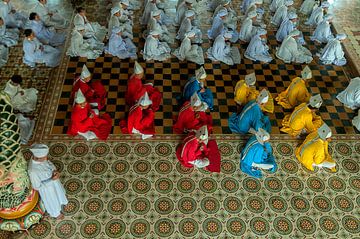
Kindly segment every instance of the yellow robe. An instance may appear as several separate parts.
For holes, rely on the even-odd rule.
[[[289,87],[284,91],[279,94],[275,99],[278,103],[280,105],[284,108],[287,109],[291,109],[298,105],[302,103],[307,103],[309,100],[311,95],[309,93],[304,80],[298,77],[297,77],[292,80],[292,81]]]
[[[245,80],[239,80],[236,85],[235,87],[234,96],[234,101],[238,104],[242,106],[246,105],[246,104],[252,100],[256,100],[257,96],[259,95],[259,91],[257,91],[255,87],[251,87],[247,85],[246,86]],[[264,107],[262,107],[262,110],[266,112],[273,113],[274,111],[274,101],[271,95],[272,94],[270,94],[268,102],[266,103]]]
[[[295,109],[292,113],[285,116],[282,122],[282,126],[284,126],[279,130],[286,133],[294,137],[298,136],[302,131],[304,128],[308,134],[309,133],[316,131],[323,123],[323,122],[320,116],[316,115],[315,113],[310,110],[306,103],[303,103],[298,106]]]
[[[319,137],[318,132],[313,132],[307,136],[305,140],[295,151],[296,158],[308,169],[312,171],[314,171],[313,164],[320,164],[326,161],[331,163],[335,163],[328,151],[328,141],[324,140],[323,140]],[[330,170],[335,171],[335,167]]]

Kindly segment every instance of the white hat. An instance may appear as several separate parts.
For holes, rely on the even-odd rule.
[[[149,32],[151,33],[148,34],[153,35],[159,35],[163,32],[159,31],[161,30],[155,29]]]
[[[297,36],[298,36],[302,33],[298,30],[296,29],[292,31],[291,31],[288,36],[292,36],[290,37]]]
[[[257,15],[256,11],[250,11],[247,15],[248,18],[253,18],[257,16]]]
[[[152,101],[151,101],[147,92],[145,92],[145,94],[140,98],[139,103],[141,106],[147,106],[152,104]]]
[[[129,0],[121,0],[121,4],[123,4],[127,6],[129,6],[130,5]]]
[[[202,67],[201,67],[195,71],[195,75],[196,79],[205,79],[207,76],[205,69]]]
[[[185,13],[185,17],[189,18],[190,17],[194,16],[195,14],[196,13],[192,10],[187,10]]]
[[[144,70],[140,64],[136,61],[135,60],[134,69],[134,73],[136,74],[140,74],[144,72]]]
[[[326,124],[324,123],[320,128],[319,126],[318,133],[320,138],[324,140],[331,137],[332,135],[332,133],[330,127]]]
[[[341,34],[337,34],[336,37],[336,39],[341,40],[343,40],[347,38],[346,34],[342,33]]]
[[[203,126],[197,130],[196,131],[196,137],[201,140],[205,140],[208,139],[208,132],[207,125],[205,125]]]
[[[151,14],[152,17],[159,16],[161,14],[161,10],[155,9],[157,10],[152,11]]]
[[[191,97],[190,101],[191,105],[191,106],[195,106],[196,107],[201,106],[202,102],[197,93],[196,91]]]
[[[224,38],[231,39],[233,35],[233,33],[229,31],[226,31],[223,35]]]
[[[75,25],[74,29],[77,31],[85,30],[85,27],[82,25]]]
[[[291,11],[290,11],[287,16],[289,20],[290,18],[290,20],[298,18],[298,16],[295,12]]]
[[[321,7],[324,8],[329,8],[330,4],[328,1],[325,1],[321,3]]]
[[[114,14],[121,11],[121,8],[118,6],[116,6],[112,8],[111,11],[111,15],[115,15]]]
[[[255,73],[252,73],[245,76],[245,81],[246,85],[250,86],[255,85],[256,81],[256,78]]]
[[[81,90],[80,88],[76,93],[75,98],[75,103],[80,104],[86,102],[86,99],[84,95]]]
[[[301,75],[302,79],[307,79],[305,80],[312,78],[312,72],[310,68],[308,67],[310,66],[304,66],[306,67],[302,70]]]
[[[264,144],[264,142],[270,139],[270,134],[265,130],[261,128],[259,128],[257,132],[255,134],[256,138],[260,144]]]
[[[260,104],[264,104],[268,102],[269,98],[269,92],[265,89],[263,89],[260,93],[257,98],[257,102]]]
[[[39,158],[41,158],[47,156],[49,152],[49,147],[47,145],[43,144],[33,144],[30,149],[31,152],[33,153],[34,157]]]
[[[217,15],[221,17],[225,16],[229,13],[228,12],[226,9],[221,9],[218,13]]]
[[[190,31],[185,33],[185,37],[193,37],[197,34],[193,31]]]
[[[84,64],[82,70],[80,77],[82,79],[83,79],[87,78],[91,76],[91,74],[88,69],[86,65],[87,64]]]
[[[285,2],[285,6],[290,6],[294,4],[293,0],[286,0]]]
[[[322,104],[323,101],[321,96],[322,95],[318,94],[314,96],[311,96],[311,97],[309,101],[309,105],[312,107],[316,108],[320,108]]]
[[[265,29],[261,28],[257,31],[257,35],[262,36],[262,35],[266,35],[267,33],[267,31]]]

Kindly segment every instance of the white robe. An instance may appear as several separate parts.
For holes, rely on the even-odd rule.
[[[207,54],[208,58],[214,61],[220,61],[228,65],[240,64],[241,60],[241,58],[239,50],[237,47],[231,47],[230,43],[226,43],[225,39],[223,35],[219,35],[215,40],[213,46],[208,49]]]
[[[342,48],[340,41],[335,38],[331,40],[330,40],[324,48],[320,51],[320,55],[319,60],[324,64],[334,64],[340,66],[344,66],[347,62],[345,56],[345,54]]]
[[[5,46],[0,44],[0,68],[4,66],[4,64],[5,66],[7,62],[9,57],[9,48],[5,47]]]
[[[32,135],[35,124],[35,120],[25,117],[24,116],[23,114],[17,113],[16,116],[18,120],[18,125],[20,129],[21,144],[27,144],[30,139]]]
[[[282,22],[286,19],[287,19],[288,9],[288,7],[284,5],[281,5],[276,11],[274,15],[271,20],[271,22],[274,26],[279,27]]]
[[[158,10],[158,9],[155,3],[153,3],[149,1],[145,6],[142,17],[141,16],[140,22],[142,25],[146,25],[147,26],[151,17],[151,12],[157,10]]]
[[[39,2],[37,2],[35,6],[32,10],[32,12],[36,12],[40,17],[43,22],[44,22],[46,26],[51,26],[57,28],[66,28],[68,24],[68,22],[64,17],[60,15],[56,9],[52,10],[51,10],[45,5]],[[51,14],[52,14],[52,16],[48,15]]]
[[[357,116],[353,118],[352,123],[354,126],[355,127],[356,127],[359,132],[360,130],[360,111],[359,109],[358,114]]]
[[[146,31],[144,31],[144,38],[146,39],[148,32],[155,30],[158,30],[162,32],[160,36],[160,41],[164,41],[168,43],[168,44],[172,44],[174,43],[174,39],[170,34],[166,26],[156,19],[152,17],[150,20]]]
[[[334,39],[334,37],[331,31],[331,26],[329,22],[325,20],[324,20],[320,23],[319,23],[310,39],[319,43],[326,43],[330,40]]]
[[[184,0],[184,2],[182,2],[179,6],[176,11],[175,24],[176,26],[177,24],[177,26],[181,24],[185,17],[185,12],[189,9],[187,5]]]
[[[253,24],[253,20],[250,18],[246,18],[243,22],[241,26],[239,35],[239,39],[244,42],[249,42],[254,35],[256,34],[258,29]]]
[[[60,214],[62,205],[68,204],[68,201],[66,197],[66,193],[64,188],[59,179],[55,180],[52,180],[52,175],[56,168],[53,163],[48,160],[42,162],[38,162],[30,159],[28,170],[29,175],[31,183],[33,188],[39,192],[41,200],[44,204],[46,210],[51,217],[58,217]]]
[[[15,10],[11,2],[7,3],[6,3],[2,1],[0,3],[0,16],[4,21],[5,25],[14,28],[23,28],[24,24],[25,24],[26,18],[24,14],[18,11],[17,11],[14,13],[12,13],[12,10]]]
[[[121,17],[123,16],[118,17],[114,15],[112,15],[109,20],[108,25],[108,34],[112,35],[111,34],[114,27],[121,27],[124,29],[123,34],[124,37],[129,37],[127,38],[133,39],[132,25],[129,23],[123,23],[121,22],[125,19]]]
[[[305,25],[313,26],[317,26],[319,23],[323,21],[323,15],[324,17],[323,8],[321,7],[317,7],[316,9],[315,7],[311,14],[309,18],[305,23]]]
[[[268,63],[272,61],[273,59],[269,53],[269,48],[266,44],[266,42],[263,42],[259,35],[255,35],[251,40],[243,56],[253,61],[257,61],[264,62]]]
[[[280,42],[282,42],[289,34],[291,32],[296,29],[297,29],[296,25],[289,19],[287,19],[281,23],[280,27],[276,33],[276,40]],[[299,44],[304,45],[305,43],[302,32],[301,32],[300,36],[296,39]]]
[[[6,84],[4,91],[4,92],[8,94],[10,98],[12,106],[17,110],[24,113],[28,113],[34,111],[36,107],[37,101],[37,97],[38,91],[34,88],[24,89],[19,85],[16,86],[12,84],[10,79]]]
[[[32,21],[29,21],[29,26],[35,34],[38,39],[41,43],[46,44],[53,46],[58,46],[63,45],[65,41],[66,33],[62,32],[56,32],[56,30],[51,28],[45,27],[44,23],[40,20],[38,21],[34,20],[30,20]]]
[[[295,39],[294,37],[290,36],[289,36],[285,38],[280,47],[277,49],[276,54],[277,57],[287,63],[295,62],[296,63],[309,63],[313,60],[311,52],[307,49],[299,44]]]
[[[313,10],[316,5],[316,1],[314,0],[305,0],[302,4],[300,8],[300,12],[307,16],[311,14]]]
[[[79,14],[76,14],[74,18],[74,25],[77,26],[81,26],[85,28],[85,32],[84,37],[90,38],[91,37],[97,38],[96,39],[97,41],[102,42],[103,42],[105,37],[107,33],[107,29],[96,22],[89,22],[85,15],[84,17]]]
[[[208,35],[209,39],[215,40],[213,39],[215,39],[221,34],[225,31],[224,28],[224,21],[218,14],[213,20],[211,28],[208,31]]]
[[[360,108],[360,77],[352,78],[349,84],[346,89],[338,94],[336,98],[347,107],[353,110]]]
[[[213,20],[214,19],[219,11],[223,9],[226,10],[227,10],[228,13],[225,19],[224,18],[224,23],[227,28],[232,30],[235,31],[237,30],[238,20],[237,13],[230,7],[225,8],[224,6],[220,5],[219,5],[214,12],[213,16]]]
[[[71,40],[71,42],[66,54],[69,56],[74,57],[84,57],[90,59],[95,59],[99,57],[102,53],[103,47],[103,43],[96,44],[93,42],[91,42],[91,39],[84,40],[82,34],[75,30],[73,30]]]
[[[7,47],[11,47],[17,45],[18,43],[19,35],[19,31],[16,29],[7,29],[4,23],[0,28],[0,44],[6,45]]]
[[[181,61],[187,60],[188,61],[194,62],[197,64],[202,65],[205,63],[203,53],[203,51],[201,47],[195,44],[191,44],[191,40],[189,38],[185,37],[182,41],[180,47],[175,50],[173,54],[174,55]]]
[[[120,59],[124,59],[129,58],[136,59],[137,57],[136,51],[137,51],[136,47],[132,41],[128,38],[123,39],[122,37],[115,33],[113,33],[110,38],[109,41],[107,48],[105,50],[106,53],[110,54],[119,58]]]
[[[163,61],[168,59],[171,57],[170,52],[171,50],[167,43],[163,42],[161,42],[157,39],[155,38],[151,35],[149,35],[146,40],[145,43],[143,53],[143,57],[145,61],[150,60]]]
[[[59,65],[61,61],[61,51],[55,48],[48,45],[44,45],[35,37],[34,39],[30,41],[26,38],[24,39],[23,44],[23,52],[24,50],[23,62],[31,67],[35,67],[36,63],[45,63],[46,66],[51,67],[55,67]]]
[[[202,34],[201,30],[197,27],[192,25],[192,21],[188,18],[184,18],[184,19],[182,22],[176,37],[176,39],[181,40],[183,40],[185,37],[185,33],[189,32],[190,31],[194,31],[195,33],[195,37],[193,41],[195,43],[202,43]]]
[[[270,3],[270,7],[269,7],[271,12],[276,12],[276,11],[279,7],[284,5],[285,0],[272,0],[271,5]]]

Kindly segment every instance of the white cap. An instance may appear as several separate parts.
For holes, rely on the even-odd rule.
[[[263,89],[260,93],[257,98],[257,102],[260,104],[264,104],[268,102],[269,98],[269,92],[265,89]]]
[[[252,11],[248,13],[247,16],[249,18],[253,18],[257,16],[257,15],[256,11]]]
[[[346,34],[342,33],[341,34],[337,34],[336,37],[337,40],[343,40],[347,38]]]
[[[76,93],[75,98],[75,103],[80,104],[86,102],[86,99],[84,95],[81,90],[80,88]]]
[[[320,128],[319,126],[318,133],[320,138],[324,140],[331,137],[332,135],[332,133],[330,127],[326,124],[324,123]]]
[[[153,35],[159,35],[163,32],[159,31],[161,30],[155,29],[149,32],[151,33],[148,34]]]
[[[322,104],[323,101],[321,96],[322,95],[318,94],[314,96],[311,96],[311,97],[309,101],[309,105],[312,107],[316,108],[320,108]]]
[[[145,92],[145,94],[140,98],[139,103],[141,106],[147,106],[152,104],[152,101],[151,101],[147,92]]]
[[[218,13],[217,15],[221,17],[225,16],[229,13],[228,12],[226,9],[221,9]]]
[[[295,12],[291,11],[290,11],[287,16],[289,20],[290,19],[291,21],[291,19],[295,19],[299,17],[298,16]]]
[[[293,0],[286,0],[285,2],[285,6],[290,6],[294,4]]]
[[[136,74],[140,74],[144,72],[144,70],[140,64],[136,61],[135,60],[134,69],[134,73]]]
[[[85,30],[85,27],[82,25],[75,25],[74,29],[77,31]]]
[[[88,69],[86,65],[87,64],[84,64],[82,70],[80,77],[82,79],[83,79],[87,78],[91,76],[91,74]]]
[[[301,75],[302,79],[307,79],[305,80],[310,79],[312,78],[312,72],[310,68],[308,67],[310,66],[304,66],[306,67],[302,70]]]
[[[190,17],[194,16],[195,14],[196,13],[192,10],[187,10],[185,13],[185,17],[189,18]]]
[[[321,7],[324,8],[329,8],[330,4],[328,1],[325,1],[321,3]]]
[[[115,15],[114,14],[121,11],[121,8],[118,6],[116,6],[112,8],[111,11],[111,15]]]
[[[191,106],[195,106],[196,107],[201,106],[202,102],[197,93],[196,91],[191,97],[190,102]]]
[[[261,128],[260,127],[256,133],[255,132],[256,139],[257,139],[259,143],[264,144],[264,142],[270,139],[270,134],[265,130]]]
[[[202,67],[201,67],[195,71],[195,75],[196,79],[205,79],[207,76],[205,69]]]
[[[157,16],[159,16],[161,14],[161,10],[155,9],[157,10],[152,11],[151,14],[152,17]]]
[[[49,152],[49,147],[47,145],[43,144],[33,144],[30,149],[31,152],[33,153],[34,157],[39,158],[41,158],[47,156]]]
[[[223,36],[224,38],[231,39],[233,35],[233,33],[229,31],[228,31],[224,33]]]
[[[208,139],[208,132],[207,125],[205,125],[203,126],[196,131],[196,137],[201,140],[205,140]]]
[[[127,6],[129,6],[130,5],[129,0],[121,0],[121,4],[123,4]]]
[[[256,81],[256,77],[254,72],[245,76],[245,83],[249,86],[255,85]]]
[[[294,36],[298,36],[302,33],[298,30],[296,29],[292,31],[289,33],[289,36],[293,37]]]
[[[193,31],[188,31],[190,32],[185,33],[185,37],[193,37],[197,34]]]

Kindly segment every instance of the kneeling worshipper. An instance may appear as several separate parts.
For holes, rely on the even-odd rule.
[[[103,26],[96,22],[89,22],[86,16],[86,12],[84,8],[80,7],[76,9],[77,13],[74,18],[73,22],[75,27],[77,26],[81,27],[85,29],[84,34],[83,34],[85,38],[93,38],[97,41],[101,43],[103,42],[105,37],[107,33],[107,29]]]
[[[74,136],[79,135],[83,137],[87,140],[95,139],[106,140],[111,132],[112,126],[112,120],[109,114],[105,113],[99,116],[99,111],[96,109],[92,109],[81,90],[80,88],[76,93],[74,102],[75,104],[72,109],[71,118],[68,129],[67,134]]]
[[[53,8],[51,10],[47,5],[47,0],[38,0],[38,1],[35,6],[31,11],[36,12],[41,18],[44,22],[46,26],[57,28],[55,29],[65,28],[68,26],[68,22],[64,17],[59,14],[57,10]]]
[[[347,36],[344,34],[337,34],[335,38],[329,41],[328,42],[326,46],[322,49],[318,55],[319,55],[319,59],[321,63],[326,65],[333,64],[338,66],[342,66],[346,64],[347,62],[346,57],[345,59],[345,54],[342,48],[341,43],[345,40]]]
[[[258,27],[254,26],[254,22],[255,22],[257,17],[257,13],[254,11],[250,11],[252,12],[249,12],[246,19],[242,22],[239,35],[239,40],[246,43],[249,42],[250,42],[251,38],[257,33],[258,29]]]
[[[357,130],[360,131],[360,110],[359,108],[358,114],[357,116],[353,118],[352,123]]]
[[[180,145],[176,148],[176,155],[179,161],[184,167],[189,168],[195,167],[196,168],[203,168],[208,171],[213,172],[220,172],[221,157],[216,141],[209,138],[208,130],[206,124],[199,129],[194,132],[190,132]]]
[[[48,160],[49,146],[42,144],[33,144],[30,149],[33,155],[33,156],[28,165],[28,172],[32,187],[34,190],[38,191],[42,202],[43,202],[46,212],[53,218],[60,220],[64,218],[62,211],[62,206],[69,204],[66,196],[66,192],[63,186],[60,181],[60,173],[52,162]]]
[[[15,28],[16,29],[12,29],[6,28],[6,26],[3,19],[0,16],[0,44],[1,44],[7,47],[11,47],[17,45],[18,43],[19,35],[19,31]]]
[[[6,25],[7,26],[11,28],[23,28],[26,21],[27,20],[24,14],[16,10],[12,4],[10,0],[1,0],[0,5],[0,16],[4,21]]]
[[[224,22],[226,18],[228,13],[226,9],[221,9],[214,18],[212,24],[211,28],[208,31],[208,38],[211,40],[216,40],[216,38],[226,32],[227,30],[224,25]],[[233,31],[231,36],[229,40],[232,42],[236,42],[238,39],[238,33],[235,31]]]
[[[253,61],[259,61],[262,63],[268,63],[272,61],[273,59],[269,52],[269,48],[266,43],[267,38],[266,37],[267,31],[263,29],[260,29],[255,36],[253,36],[244,54],[244,57]]]
[[[328,151],[329,143],[331,139],[332,134],[331,130],[328,125],[324,123],[318,129],[307,136],[305,140],[300,146],[296,148],[295,153],[296,157],[300,162],[304,166],[310,171],[314,171],[314,167],[323,168],[329,168],[332,172],[336,172],[336,162],[332,158]]]
[[[97,80],[91,81],[91,74],[86,66],[86,64],[84,64],[82,70],[81,75],[74,80],[72,92],[72,98],[74,98],[79,89],[80,89],[82,93],[85,97],[87,102],[89,102],[90,106],[99,110],[103,109],[103,106],[104,108],[106,102],[107,92],[104,86],[102,85],[100,80]]]
[[[140,23],[143,25],[147,26],[151,17],[151,12],[157,10],[161,9],[160,5],[163,4],[159,1],[155,0],[146,0],[145,2],[145,6],[142,17],[140,19]],[[168,26],[172,24],[173,24],[173,20],[168,16],[165,14],[163,10],[159,10],[161,11],[161,22],[166,25]]]
[[[329,7],[330,6],[329,2],[325,1],[323,1],[320,6],[313,8],[312,12],[309,18],[305,23],[305,25],[307,25],[313,27],[317,26],[323,19],[324,13],[326,14]]]
[[[334,35],[332,33],[330,24],[333,18],[333,16],[332,14],[328,14],[324,16],[324,20],[318,24],[313,34],[310,38],[311,40],[321,44],[322,43],[327,43],[331,40],[334,39]]]
[[[273,173],[277,170],[277,165],[274,157],[272,148],[269,142],[270,138],[270,134],[266,130],[259,128],[255,135],[251,136],[248,141],[246,145],[243,149],[240,155],[240,167],[241,171],[248,175],[253,177],[260,178],[263,176],[261,171],[265,170],[268,172]]]
[[[86,29],[82,26],[75,26],[72,32],[71,40],[70,45],[66,53],[66,55],[70,56],[71,57],[84,57],[88,59],[95,59],[99,57],[102,53],[103,52],[104,44],[98,42],[94,40],[96,39],[90,38],[84,39],[83,35]]]
[[[192,22],[195,17],[195,13],[193,10],[189,10],[185,12],[185,17],[181,24],[178,32],[176,36],[176,39],[183,41],[185,37],[186,33],[190,32],[190,31],[195,33],[195,35],[193,38],[193,42],[199,44],[203,42],[202,38],[202,34],[201,30],[197,27],[192,25]]]
[[[271,132],[271,126],[269,117],[265,115],[262,111],[262,107],[268,102],[269,98],[269,92],[265,89],[263,89],[258,96],[256,100],[257,101],[253,100],[246,104],[240,114],[234,113],[229,117],[228,123],[230,130],[234,133],[244,134],[249,133],[254,133],[261,128],[265,129],[266,131]]]
[[[23,44],[23,48],[24,54],[23,59],[23,63],[31,67],[35,67],[37,63],[43,63],[49,67],[55,67],[59,65],[61,61],[61,51],[53,47],[48,45],[44,45],[37,39],[35,35],[31,29],[27,29],[24,31],[25,37]]]
[[[360,77],[356,77],[356,78],[351,79],[349,84],[346,89],[338,94],[336,98],[342,103],[344,104],[344,106],[353,110],[360,108]]]
[[[274,15],[271,20],[272,25],[276,26],[274,27],[279,27],[282,22],[286,19],[288,15],[288,11],[290,7],[294,4],[293,0],[286,0],[284,3],[284,5],[281,5],[276,11]]]
[[[4,64],[5,66],[7,62],[9,57],[9,48],[1,44],[0,45],[0,68],[4,66]]]
[[[132,29],[133,25],[132,26],[132,21],[129,20],[127,16],[123,15],[122,14],[122,9],[118,6],[116,6],[111,9],[111,16],[108,23],[108,35],[111,36],[113,28],[118,27],[122,28],[123,30],[123,34],[122,32],[123,37],[127,37],[131,39],[133,39],[133,33]]]
[[[270,5],[269,8],[272,13],[275,13],[278,8],[280,8],[280,6],[284,5],[285,0],[272,0]]]
[[[55,47],[58,46],[63,45],[65,41],[66,33],[64,32],[57,32],[55,31],[57,30],[46,27],[38,14],[33,12],[34,13],[31,13],[29,18],[29,22],[27,25],[34,33],[41,43],[50,45]]]
[[[23,113],[28,113],[34,111],[36,107],[37,101],[37,96],[38,92],[35,88],[23,89],[21,86],[22,81],[22,77],[19,75],[13,75],[9,81],[7,82],[5,87],[4,92],[8,94],[10,98],[10,101],[14,109]]]
[[[127,105],[131,107],[137,103],[141,97],[143,97],[146,92],[149,96],[150,100],[152,101],[151,108],[154,112],[158,110],[159,109],[162,98],[162,94],[155,86],[154,88],[152,83],[148,83],[144,84],[143,85],[142,80],[144,77],[144,70],[140,64],[136,61],[135,60],[134,68],[134,72],[130,77],[127,83],[127,89],[125,93],[125,101]]]
[[[137,49],[136,47],[130,38],[122,38],[123,30],[121,27],[115,27],[112,29],[112,33],[108,43],[108,45],[105,49],[105,53],[110,54],[119,58],[120,59],[125,59],[129,58],[133,59],[137,59]]]
[[[300,12],[305,15],[308,16],[312,13],[313,9],[315,8],[318,3],[316,0],[305,0],[302,4],[300,8]]]
[[[283,42],[284,40],[292,31],[297,30],[298,15],[294,12],[290,12],[287,16],[285,20],[281,23],[280,27],[277,32],[276,35],[276,40],[279,42]],[[304,46],[305,42],[303,35],[301,31],[299,31],[299,36],[296,37],[296,41],[300,44]]]
[[[154,30],[152,31],[151,31],[146,39],[144,47],[144,49],[142,52],[144,60],[148,61],[151,60],[160,61],[164,61],[172,57],[171,56],[170,52],[172,51],[166,42],[160,42],[159,39],[161,32],[158,30]]]
[[[316,95],[311,97],[309,103],[303,103],[296,107],[292,113],[285,116],[282,122],[283,127],[279,130],[290,135],[293,137],[299,137],[304,134],[308,134],[313,132],[317,130],[323,123],[323,122],[320,116],[316,115],[316,111],[321,107],[323,101],[319,93]]]
[[[275,99],[278,103],[280,105],[285,109],[291,109],[297,106],[302,103],[306,103],[309,102],[310,96],[311,96],[307,89],[306,84],[307,80],[311,79],[312,77],[312,73],[309,67],[307,66],[306,66],[301,73],[301,78],[299,77],[294,78],[288,88],[284,91],[279,94]]]
[[[231,6],[231,0],[226,0],[214,10],[213,18],[215,18],[218,12],[224,9],[228,12],[227,13],[225,20],[224,18],[224,24],[226,28],[230,30],[235,32],[237,29],[238,21],[238,17],[236,12]]]
[[[204,125],[207,125],[209,133],[212,131],[212,117],[205,112],[209,106],[204,102],[203,103],[196,92],[195,92],[191,98],[190,101],[186,101],[180,109],[178,117],[173,126],[173,131],[178,134],[188,133],[192,131],[197,130]]]
[[[174,43],[174,39],[170,34],[167,27],[161,21],[161,10],[156,10],[152,12],[151,11],[151,16],[152,16],[147,27],[147,30],[145,35],[147,38],[147,33],[153,31],[153,30],[157,30],[161,31],[160,37],[160,41],[164,41],[168,43],[168,44],[172,44]]]
[[[313,60],[312,55],[312,53],[306,48],[301,45],[297,40],[298,36],[299,38],[301,34],[301,32],[297,30],[295,30],[289,33],[289,34],[284,40],[279,48],[277,48],[276,55],[279,59],[283,60],[286,64],[293,63],[309,63]]]
[[[152,102],[149,97],[147,92],[140,98],[140,99],[137,103],[130,108],[127,120],[121,120],[120,123],[121,130],[123,134],[140,134],[143,140],[150,138],[155,134],[154,121],[155,114],[151,107]]]
[[[183,91],[182,97],[184,101],[189,101],[194,93],[197,93],[201,101],[206,103],[211,111],[212,109],[213,111],[214,103],[213,94],[210,89],[205,86],[206,79],[207,75],[205,69],[201,67],[195,71],[195,76],[192,76],[185,85]]]
[[[180,3],[179,4],[176,9],[175,26],[177,26],[181,25],[183,21],[186,17],[186,12],[190,10],[194,12],[193,5],[196,1],[192,0],[185,0]]]
[[[256,12],[257,16],[256,21],[253,23],[256,25],[258,25],[263,28],[266,28],[266,26],[263,21],[264,9],[261,7],[263,3],[263,0],[252,0],[249,5],[247,10],[245,13],[245,17],[247,17],[248,16],[250,12]]]
[[[226,32],[224,33],[219,35],[215,40],[212,47],[210,47],[207,51],[207,55],[210,60],[215,61],[220,61],[228,65],[240,64],[241,62],[241,58],[239,50],[240,49],[235,46],[231,46],[231,44],[229,41],[232,37],[233,34],[230,32]]]
[[[203,65],[205,62],[203,53],[203,49],[198,45],[196,44],[192,44],[192,40],[194,40],[196,35],[195,31],[190,31],[186,33],[185,32],[185,36],[182,41],[180,47],[176,49],[173,53],[174,57],[175,56],[181,61],[187,60],[188,61],[193,62],[199,65]]]

